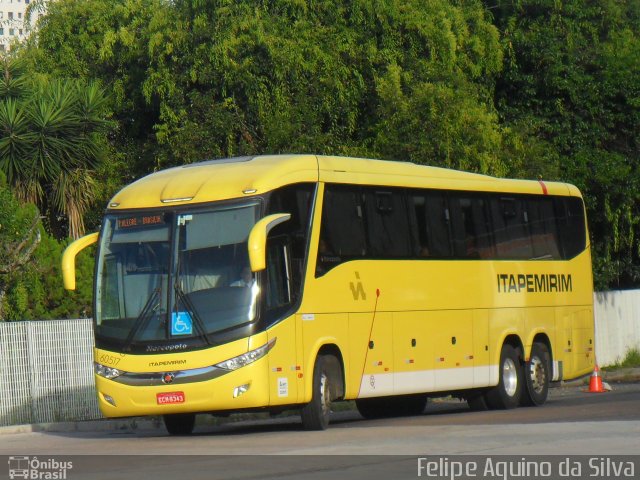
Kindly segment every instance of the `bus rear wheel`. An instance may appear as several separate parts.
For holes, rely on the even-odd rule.
[[[170,435],[179,436],[190,435],[193,431],[195,424],[195,413],[184,413],[182,414],[167,414],[163,415],[163,420],[167,431]]]
[[[545,403],[548,396],[550,376],[550,357],[548,349],[545,344],[537,342],[533,344],[530,356],[530,360],[526,363],[524,372],[525,386],[521,401],[522,405],[529,406],[538,406]]]
[[[520,402],[523,390],[523,372],[520,360],[520,356],[517,349],[508,344],[504,344],[501,353],[499,367],[499,384],[486,392],[485,399],[490,409],[511,409],[517,407]]]
[[[329,357],[323,355],[319,355],[316,360],[314,368],[313,385],[313,391],[311,401],[301,409],[301,417],[304,430],[324,430],[328,428],[331,409],[332,393],[332,381],[330,372]]]

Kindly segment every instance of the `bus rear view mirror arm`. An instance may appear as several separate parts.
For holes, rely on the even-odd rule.
[[[279,213],[267,216],[258,221],[253,227],[248,238],[248,249],[250,264],[252,272],[260,271],[266,269],[266,243],[268,234],[270,230],[281,223],[287,221],[291,218],[291,214],[287,213]]]
[[[71,243],[65,250],[62,257],[62,272],[64,287],[67,290],[75,290],[76,284],[75,259],[78,253],[87,247],[97,242],[99,233],[95,232],[80,238]]]

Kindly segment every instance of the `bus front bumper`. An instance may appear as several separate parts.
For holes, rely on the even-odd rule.
[[[264,407],[269,406],[268,369],[268,360],[264,358],[253,363],[210,380],[181,383],[173,383],[170,378],[172,372],[168,372],[168,383],[159,385],[125,384],[117,379],[113,380],[96,375],[96,386],[100,411],[107,417],[116,417],[157,415],[177,413],[225,411]]]

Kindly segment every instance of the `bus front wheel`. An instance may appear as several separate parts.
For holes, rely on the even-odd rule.
[[[312,400],[302,408],[301,413],[302,425],[305,430],[324,430],[328,427],[331,408],[331,389],[332,389],[328,356],[319,355],[316,360],[314,368]]]
[[[521,403],[526,406],[538,406],[545,403],[548,395],[550,376],[550,357],[548,349],[545,344],[537,342],[533,344],[530,356],[530,360],[526,363],[524,375],[526,388],[523,393]]]
[[[175,436],[190,435],[193,431],[195,424],[195,414],[191,413],[185,413],[181,414],[167,414],[163,415],[163,418],[166,429],[169,434]]]
[[[499,381],[498,385],[492,388],[486,393],[485,398],[488,406],[493,409],[509,409],[517,407],[520,402],[523,390],[523,371],[517,349],[508,344],[504,344],[501,352],[499,368]]]

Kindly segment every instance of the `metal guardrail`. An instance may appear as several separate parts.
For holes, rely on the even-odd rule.
[[[90,319],[14,322],[0,322],[0,426],[73,420],[85,420],[101,418],[95,392],[92,365],[93,333]]]

